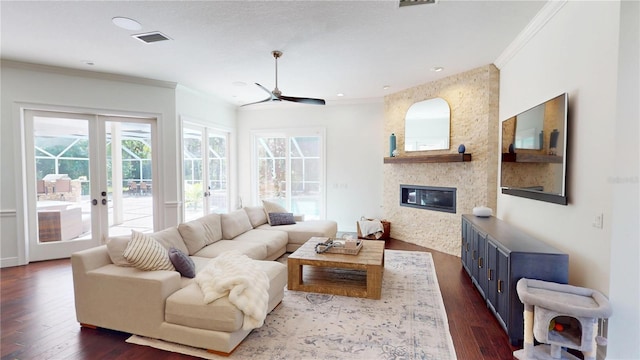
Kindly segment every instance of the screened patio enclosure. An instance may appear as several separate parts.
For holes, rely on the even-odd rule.
[[[95,201],[104,201],[107,211],[107,235],[129,235],[132,229],[145,232],[153,231],[153,193],[151,123],[128,118],[118,118],[116,122],[104,117],[104,141],[97,142],[92,136],[88,121],[64,117],[58,118],[33,116],[33,162],[35,169],[36,195],[36,205],[38,220],[38,242],[43,243],[89,239],[93,236],[91,227],[96,215],[93,211],[92,186],[105,192],[103,197],[98,197]],[[100,185],[105,182],[95,179],[97,173],[106,175],[106,186]],[[96,151],[97,143],[105,143],[103,151]],[[91,169],[92,163],[99,168],[98,172]]]
[[[320,219],[323,213],[323,140],[321,136],[259,136],[256,138],[257,150],[258,196],[259,200],[269,200],[277,203],[295,214],[304,214],[306,219]]]

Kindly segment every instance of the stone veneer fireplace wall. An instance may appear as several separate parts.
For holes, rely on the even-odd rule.
[[[384,127],[385,139],[382,143],[388,154],[390,133],[395,133],[397,137],[397,148],[402,156],[448,154],[457,153],[458,144],[465,144],[467,153],[472,153],[472,162],[384,164],[383,201],[383,213],[385,218],[392,223],[391,237],[454,255],[460,256],[460,241],[461,215],[472,211],[475,206],[488,206],[496,212],[498,167],[498,133],[499,70],[493,65],[487,65],[472,70],[386,96]],[[451,110],[450,150],[442,150],[404,153],[404,116],[412,103],[441,96],[448,102]],[[427,211],[410,207],[400,206],[399,190],[400,184],[457,188],[457,213]]]

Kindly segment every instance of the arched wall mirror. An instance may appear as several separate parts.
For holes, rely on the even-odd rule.
[[[435,98],[418,102],[412,105],[408,110],[405,119],[405,152],[414,151],[436,150],[449,149],[450,143],[450,108],[446,100],[439,98]]]

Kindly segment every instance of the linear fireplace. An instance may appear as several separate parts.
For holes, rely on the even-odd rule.
[[[436,187],[412,185],[400,185],[400,206],[405,206],[418,208],[428,210],[456,213],[456,188],[444,187]]]

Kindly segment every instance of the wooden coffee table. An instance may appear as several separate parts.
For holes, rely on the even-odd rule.
[[[315,245],[320,242],[324,242],[327,238],[313,237],[304,244],[288,257],[288,290],[294,290],[375,299],[380,299],[384,262],[384,241],[372,240],[364,240],[363,246],[357,255],[339,254],[326,252],[321,254],[315,253]]]

